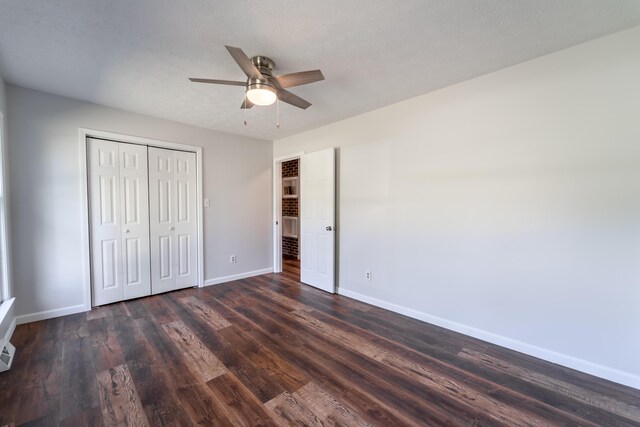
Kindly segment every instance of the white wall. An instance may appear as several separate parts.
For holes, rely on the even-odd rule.
[[[271,268],[271,169],[272,142],[241,137],[153,118],[14,86],[8,84],[10,182],[12,201],[11,205],[13,237],[13,274],[18,317],[53,309],[55,314],[63,314],[66,309],[83,304],[82,232],[80,162],[78,129],[82,127],[199,146],[203,147],[204,197],[212,198],[212,206],[204,209],[204,229],[205,281],[236,274]],[[232,252],[238,256],[237,264],[229,264],[229,256]]]
[[[339,285],[342,292],[516,349],[640,388],[640,48],[640,29],[633,29],[509,68],[479,78],[298,135],[274,142],[274,157],[333,146],[339,147]],[[364,281],[364,270],[372,270],[373,281]]]

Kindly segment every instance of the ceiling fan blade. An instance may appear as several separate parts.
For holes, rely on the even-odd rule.
[[[242,86],[246,86],[246,82],[237,81],[223,80],[210,79],[196,78],[190,78],[188,79],[192,82],[203,83],[220,84],[225,85]]]
[[[273,77],[282,88],[287,88],[311,83],[319,81],[324,80],[324,76],[320,70],[313,70],[309,71],[305,71],[287,74]]]
[[[277,93],[277,96],[280,101],[290,104],[302,109],[307,109],[312,104],[300,97],[284,89],[280,89]]]
[[[253,107],[254,105],[246,96],[241,105],[241,109],[249,109]]]
[[[251,78],[263,80],[265,79],[264,77],[257,68],[251,61],[251,60],[240,48],[228,46],[225,46],[228,51],[246,75]]]

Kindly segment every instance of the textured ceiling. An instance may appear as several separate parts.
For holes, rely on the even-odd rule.
[[[369,0],[261,1],[239,0],[0,0],[0,74],[10,83],[140,113],[232,133],[274,140],[415,96],[604,35],[640,25],[640,0]],[[249,56],[260,54],[273,58],[277,74],[321,68],[327,80],[290,90],[314,103],[306,112],[285,104],[280,107],[281,129],[275,130],[275,106],[255,108],[247,112],[248,127],[243,127],[242,88],[189,83],[187,77],[243,80],[243,74],[225,50],[224,44],[241,47]]]

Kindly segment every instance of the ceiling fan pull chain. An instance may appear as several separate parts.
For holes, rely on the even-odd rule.
[[[280,128],[279,115],[279,101],[280,100],[276,99],[276,126],[278,130]]]
[[[247,126],[246,113],[247,109],[246,108],[247,96],[246,91],[247,93],[246,87],[245,90],[244,105],[243,111],[244,117],[244,124],[245,128]]]

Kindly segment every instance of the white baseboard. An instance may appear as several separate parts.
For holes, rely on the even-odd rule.
[[[16,316],[17,325],[68,315],[83,312],[91,310],[86,305],[81,304],[79,305],[66,307],[59,309],[50,310],[34,313],[24,315]],[[272,273],[274,268],[267,268],[265,269],[258,270],[232,275],[207,280],[204,282],[204,286],[214,285],[241,279],[265,274]]]
[[[273,272],[273,268],[265,268],[267,269],[256,270],[238,274],[221,277],[216,278],[207,280],[204,282],[204,286],[216,285],[232,281],[271,273]]]
[[[16,316],[16,321],[18,325],[53,318],[88,311],[87,307],[83,304],[72,306],[62,308],[38,312],[24,315]]]
[[[342,295],[429,323],[476,338],[560,365],[638,389],[640,389],[640,376],[588,361],[516,340],[479,329],[392,303],[378,299],[346,289],[340,288],[337,292]]]

